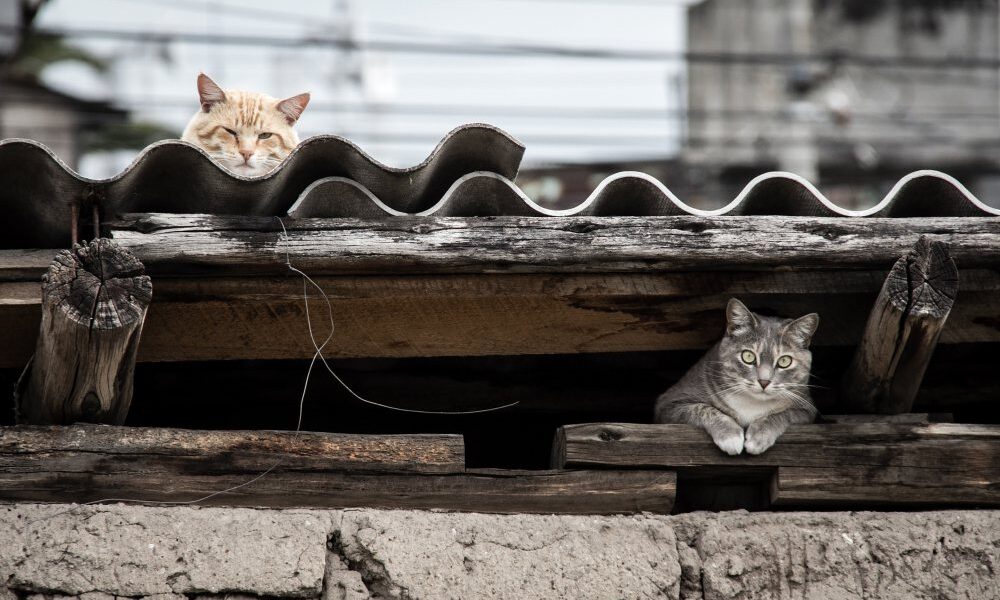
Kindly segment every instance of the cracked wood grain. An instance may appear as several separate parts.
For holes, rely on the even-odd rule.
[[[946,244],[921,237],[912,251],[899,259],[890,271],[872,309],[860,342],[842,382],[841,399],[844,405],[860,412],[897,414],[909,412],[912,408],[928,365],[958,295],[960,274]]]
[[[87,502],[111,498],[153,502],[186,502],[228,489],[198,504],[223,506],[344,508],[367,507],[463,510],[477,512],[586,514],[671,511],[675,494],[675,473],[662,471],[518,471],[490,469],[465,470],[463,437],[456,435],[360,435],[258,431],[194,431],[173,429],[81,425],[69,427],[0,427],[0,501]]]
[[[137,351],[147,310],[152,297],[151,278],[144,274],[143,265],[133,254],[107,239],[99,239],[58,253],[42,280],[41,319],[35,351],[18,383],[14,398],[20,422],[35,424],[61,424],[79,421],[123,423],[128,412],[132,396],[132,384]]]
[[[728,456],[718,449],[702,429],[685,425],[596,423],[564,426],[558,430],[552,452],[554,468],[661,468],[678,470],[683,486],[685,476],[730,478],[734,475],[772,479],[771,499],[774,504],[811,505],[919,506],[924,505],[1000,505],[1000,426],[941,423],[881,423],[857,424],[819,424],[791,426],[768,451],[760,455]]]
[[[115,240],[137,253],[152,273],[257,274],[285,272],[285,252],[296,266],[314,274],[380,273],[537,272],[639,272],[705,269],[843,268],[888,267],[922,235],[951,244],[955,259],[965,266],[995,264],[1000,257],[1000,219],[951,217],[930,220],[910,218],[708,217],[512,217],[466,218],[403,217],[376,221],[356,219],[286,219],[287,240],[276,218],[145,214],[130,215],[106,224]]]

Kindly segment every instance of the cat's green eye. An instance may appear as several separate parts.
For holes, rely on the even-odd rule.
[[[239,137],[238,136],[237,132],[233,130],[228,128],[224,128],[226,132],[230,134],[235,137]]]
[[[273,134],[269,132],[265,132],[258,135],[258,138],[262,140],[270,138]]]
[[[748,350],[744,350],[741,354],[741,359],[744,363],[749,364],[754,364],[756,361],[756,356],[753,352]]]
[[[777,366],[781,368],[786,368],[790,367],[793,361],[792,357],[788,355],[784,355],[779,357],[777,361]]]

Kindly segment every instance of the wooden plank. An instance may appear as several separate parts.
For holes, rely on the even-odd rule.
[[[884,279],[884,271],[809,271],[594,274],[515,274],[316,277],[317,282],[331,298],[338,332],[327,348],[327,356],[338,358],[359,357],[462,356],[651,351],[706,348],[719,337],[724,319],[722,309],[729,298],[736,295],[757,311],[795,316],[818,310],[824,322],[838,325],[820,328],[813,343],[820,346],[857,344],[872,302]],[[155,278],[156,293],[144,327],[138,361],[310,358],[312,352],[306,324],[301,281],[298,277],[163,277]],[[983,269],[963,270],[963,291],[942,334],[941,343],[1000,341],[1000,272]],[[0,367],[23,367],[33,348],[40,310],[27,302],[25,286],[38,284],[0,283],[0,293],[19,299],[0,309]],[[326,331],[326,304],[313,293],[309,304],[318,332]]]
[[[648,512],[669,513],[672,509],[676,492],[676,475],[668,471],[491,471],[482,470],[461,474],[423,474],[367,473],[350,471],[310,472],[272,472],[248,485],[201,501],[197,505],[260,507],[430,509],[496,513],[605,514]],[[125,471],[84,473],[17,472],[0,470],[0,500],[19,502],[73,502],[109,501],[187,502],[249,482],[257,473],[209,476],[175,473],[169,478]]]
[[[101,238],[59,253],[44,276],[42,286],[42,315],[34,355],[19,381],[14,394],[16,412],[19,422],[34,424],[63,424],[81,421],[123,424],[131,404],[135,362],[144,322],[152,294],[151,279],[143,273],[143,265],[130,253],[109,240]]]
[[[559,467],[663,468],[678,469],[682,476],[692,471],[701,476],[778,472],[771,499],[776,504],[817,504],[859,503],[876,505],[937,504],[979,504],[1000,505],[1000,426],[941,423],[923,424],[874,423],[868,424],[803,425],[790,427],[772,448],[761,455],[728,456],[718,449],[702,429],[684,425],[598,424],[569,425],[559,429],[553,448],[553,465]],[[916,491],[925,487],[925,495]]]
[[[875,302],[856,352],[842,382],[842,399],[846,405],[863,412],[897,414],[911,411],[923,378],[957,295],[959,286],[958,270],[945,244],[920,238],[913,251],[900,258],[893,266]]]
[[[46,468],[64,474],[74,473],[91,474],[112,467],[165,476],[177,471],[200,475],[247,473],[265,470],[280,461],[276,471],[308,471],[352,470],[361,472],[430,473],[460,473],[464,471],[465,450],[462,436],[438,434],[403,435],[370,435],[269,431],[203,431],[167,428],[153,428],[88,425],[75,425],[68,427],[21,426],[0,428],[0,470],[42,471]]]
[[[887,268],[922,236],[950,244],[955,260],[964,268],[996,265],[1000,257],[1000,218],[825,218],[774,216],[732,217],[518,217],[468,218],[402,217],[376,221],[353,219],[286,219],[287,240],[277,218],[155,214],[127,216],[106,225],[114,239],[137,254],[152,274],[254,275],[286,273],[285,258],[312,275],[372,273],[387,274],[483,272],[654,272],[698,269]]]
[[[907,505],[915,507],[944,505],[965,506],[997,506],[1000,495],[1000,482],[995,471],[985,473],[968,470],[949,472],[947,477],[942,477],[942,469],[891,467],[879,467],[875,475],[868,470],[850,467],[817,469],[812,467],[783,466],[778,469],[771,482],[771,500],[773,506],[832,507],[863,504],[868,507],[889,507]]]
[[[907,424],[928,424],[932,422],[953,422],[953,416],[949,413],[904,413],[889,415],[865,414],[821,415],[816,422],[823,424],[854,424],[858,425],[876,423]]]
[[[5,249],[0,249],[0,282],[17,281],[23,281],[40,282],[42,276],[46,271],[57,253],[60,249]]]
[[[83,425],[68,427],[0,427],[0,501],[63,502],[122,501],[185,502],[206,498],[198,504],[267,507],[367,507],[458,510],[488,512],[591,513],[670,512],[675,498],[676,474],[663,471],[536,471],[464,470],[464,442],[459,435],[352,435],[303,432],[243,431],[204,431]]]

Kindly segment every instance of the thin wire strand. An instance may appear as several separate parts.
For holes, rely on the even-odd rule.
[[[229,493],[248,486],[262,479],[284,463],[284,459],[280,459],[265,470],[254,477],[242,483],[220,490],[216,491],[195,499],[182,501],[169,501],[147,500],[132,498],[106,498],[80,503],[75,507],[26,522],[26,526],[30,526],[36,523],[78,511],[87,506],[119,502],[119,503],[142,504],[165,506],[180,506],[197,504],[218,496]],[[313,369],[316,361],[314,356],[307,370],[299,404],[298,419],[294,435],[298,436],[301,432],[303,417],[303,408]]]
[[[490,408],[462,411],[441,411],[405,408],[390,405],[370,400],[359,395],[345,382],[339,376],[328,363],[322,352],[333,337],[335,330],[332,304],[326,292],[308,275],[291,264],[289,247],[290,239],[285,225],[280,217],[275,217],[281,226],[285,243],[286,266],[292,271],[300,275],[303,279],[303,296],[309,336],[315,350],[313,361],[318,358],[329,373],[351,396],[363,403],[390,410],[409,413],[443,415],[468,415],[485,413],[510,408],[520,403],[518,401]],[[308,298],[308,291],[306,282],[313,286],[322,297],[327,306],[330,324],[330,330],[322,344],[318,344],[314,332]]]
[[[297,422],[293,436],[297,436],[301,433],[304,416],[304,404],[315,365],[318,359],[334,379],[349,393],[358,400],[364,403],[386,409],[409,413],[448,415],[465,415],[485,413],[512,407],[520,402],[515,402],[491,408],[466,411],[435,411],[403,408],[372,401],[360,396],[337,375],[327,362],[322,352],[334,335],[335,327],[332,305],[327,294],[311,277],[291,264],[290,255],[287,245],[289,238],[286,227],[280,217],[276,217],[281,225],[286,245],[285,249],[286,265],[290,270],[300,275],[303,281],[303,293],[309,336],[315,350],[307,370],[299,402]],[[198,504],[218,496],[236,491],[253,484],[267,476],[284,463],[285,459],[279,459],[264,471],[242,483],[190,500],[176,501],[138,499],[139,498],[104,498],[80,503],[72,508],[26,522],[27,527],[62,515],[71,514],[91,505],[114,503],[140,504],[162,506],[188,506]],[[322,344],[318,344],[315,335],[309,305],[308,285],[312,285],[320,293],[327,305],[330,322],[330,331]]]

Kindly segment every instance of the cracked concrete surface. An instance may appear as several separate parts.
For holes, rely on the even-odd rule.
[[[677,516],[641,515],[611,517],[483,514],[368,510],[265,510],[185,507],[160,508],[116,505],[78,507],[22,504],[0,506],[0,600],[114,600],[124,596],[154,600],[237,600],[249,597],[315,598],[325,600],[488,598],[682,598],[686,600],[871,598],[898,599],[1000,598],[1000,511],[956,511],[897,513],[695,513]]]
[[[71,512],[64,505],[0,505],[0,579],[10,589],[67,595],[77,595],[97,591],[119,596],[147,596],[155,594],[219,593],[245,591],[266,595],[297,597],[319,596],[324,571],[326,534],[331,522],[328,515],[303,511],[259,511],[247,509],[147,508],[139,506],[85,506]]]
[[[820,600],[848,598],[937,599],[965,598],[1000,599],[1000,511],[943,511],[908,513],[722,513],[712,515],[701,513],[672,517],[680,545],[693,549],[701,568],[685,574],[685,598],[735,599],[766,598],[799,598]]]

